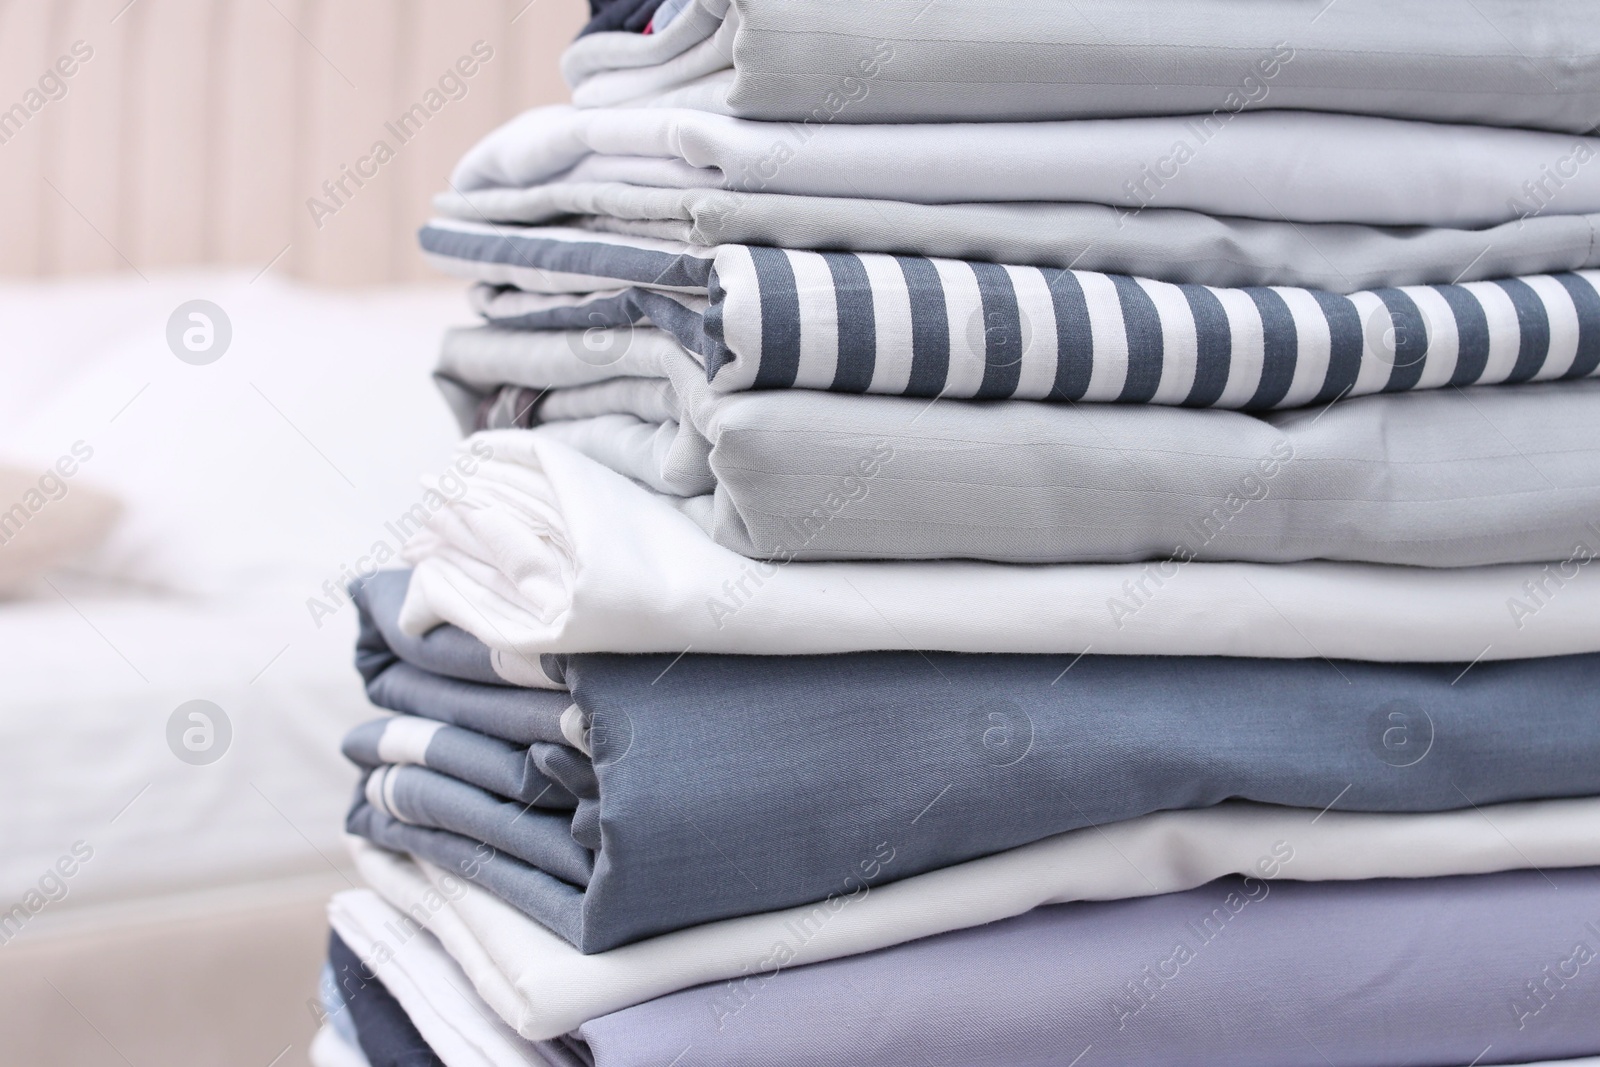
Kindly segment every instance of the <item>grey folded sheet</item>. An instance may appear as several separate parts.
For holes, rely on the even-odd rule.
[[[1066,832],[1165,810],[1206,807],[1233,798],[1317,810],[1416,812],[1600,793],[1600,718],[1592,713],[1600,655],[1480,663],[1427,665],[1183,657],[973,655],[903,652],[780,658],[691,654],[546,656],[546,671],[568,683],[589,756],[570,746],[538,759],[539,770],[579,800],[574,810],[516,800],[442,771],[468,739],[442,746],[443,728],[411,763],[373,765],[384,748],[362,727],[346,748],[371,769],[346,823],[351,832],[474,880],[588,953],[671,930],[826,899],[855,871],[878,885]],[[369,695],[442,722],[513,689],[439,676],[427,701],[409,693],[415,674],[393,675],[403,659],[368,674]],[[381,642],[409,575],[384,571],[357,593],[367,647]],[[394,742],[416,733],[416,724],[393,719]]]
[[[820,560],[967,558],[1022,563],[1179,559],[1264,561],[1335,559],[1441,567],[1554,561],[1568,581],[1600,547],[1600,382],[1580,381],[1366,396],[1309,409],[1261,414],[1135,405],[946,401],[786,390],[716,394],[693,359],[655,348],[665,379],[629,377],[561,390],[512,392],[506,404],[485,377],[502,377],[515,356],[474,339],[446,348],[445,389],[466,429],[529,424],[672,499],[719,544],[753,558]]]
[[[1064,118],[1198,113],[1262,106],[1589,132],[1600,118],[1600,9],[1585,0],[1530,4],[1519,0],[1189,0],[1077,0],[1067,3],[998,0],[877,0],[869,4],[783,0],[737,0],[738,26],[731,48],[735,77],[726,99],[730,112],[750,118],[851,123]]]
[[[1136,900],[1049,906],[1012,919],[836,961],[785,969],[781,955],[763,972],[670,995],[587,1022],[576,1032],[587,1048],[557,1045],[603,1067],[736,1067],[801,1064],[817,1067],[967,1065],[1081,1067],[1401,1067],[1405,1065],[1508,1064],[1600,1053],[1600,870],[1589,868],[1429,879],[1297,883],[1253,878],[1221,880],[1186,892]]]
[[[581,107],[652,101],[745,117],[811,124],[1031,120],[1212,113],[1267,106],[1587,133],[1595,123],[1600,19],[1584,0],[1533,4],[1510,0],[1344,0],[1338,4],[1289,0],[1164,0],[1130,5],[1111,0],[1035,5],[1022,0],[889,0],[868,5],[782,0],[701,0],[653,38],[580,40],[563,55],[562,68]]]
[[[1173,282],[1220,286],[1297,285],[1344,293],[1384,286],[1452,283],[1600,266],[1595,215],[1534,212],[1522,219],[1487,228],[1385,227],[1337,223],[1301,223],[1210,216],[1199,212],[1153,207],[1134,214],[1095,204],[919,204],[894,201],[695,189],[658,189],[614,183],[556,183],[530,188],[441,193],[433,202],[440,215],[469,222],[580,224],[597,230],[673,240],[695,245],[749,244],[787,248],[889,253],[1110,272]]]

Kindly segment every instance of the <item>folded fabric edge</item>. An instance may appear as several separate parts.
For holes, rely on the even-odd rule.
[[[770,971],[848,956],[1023,914],[1042,905],[1127,898],[1187,890],[1228,875],[1312,881],[1475,874],[1517,869],[1600,865],[1600,839],[1584,829],[1600,820],[1600,798],[1515,803],[1427,815],[1380,815],[1308,811],[1233,801],[1210,809],[1159,813],[1104,827],[1073,831],[995,855],[875,887],[856,881],[816,904],[707,924],[586,957],[515,909],[450,873],[353,838],[348,844],[364,879],[394,906],[425,921],[496,1011],[530,1041],[557,1037],[600,1015],[682,989],[759,970]]]

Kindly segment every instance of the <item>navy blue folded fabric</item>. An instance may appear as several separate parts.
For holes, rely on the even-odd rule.
[[[328,954],[330,964],[342,998],[354,1021],[360,1046],[371,1067],[444,1067],[443,1061],[428,1046],[399,1003],[336,933],[330,932]]]
[[[661,5],[662,0],[590,0],[591,18],[578,33],[579,38],[598,32],[619,31],[640,33],[649,25],[657,8]]]
[[[546,669],[562,677],[586,726],[597,795],[581,825],[565,812],[528,809],[421,767],[394,768],[391,786],[359,796],[348,829],[475,879],[589,953],[691,925],[816,901],[847,889],[865,868],[874,883],[899,879],[1076,829],[1166,810],[1204,807],[1232,798],[1321,810],[1426,813],[1515,800],[1600,795],[1599,655],[1465,664],[1402,664],[1191,657],[972,655],[886,652],[836,656],[582,655],[546,658]],[[367,679],[374,701],[451,722],[494,687],[443,678],[430,683],[455,696],[429,708],[377,673]],[[594,850],[592,868],[574,859],[572,842]],[[379,577],[390,593],[408,579],[399,573]],[[368,597],[369,614],[398,598]],[[873,863],[891,842],[893,863]]]

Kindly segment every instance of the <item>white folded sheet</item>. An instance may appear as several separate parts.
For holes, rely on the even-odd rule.
[[[499,899],[460,878],[350,837],[349,844],[364,879],[393,906],[426,924],[499,1017],[530,1041],[556,1037],[592,1018],[696,985],[779,968],[844,957],[1017,915],[1046,904],[1129,898],[1185,890],[1230,874],[1304,881],[1437,876],[1600,864],[1600,798],[1495,805],[1452,812],[1410,815],[1323,812],[1232,802],[1207,809],[1163,813],[1058,835],[1035,844],[810,905],[694,927],[587,957]],[[408,946],[386,943],[391,954],[412,950]]]
[[[1184,116],[1004,123],[815,126],[759,122],[677,108],[578,109],[563,105],[531,110],[492,132],[462,158],[450,181],[456,191],[526,187],[554,181],[623,182],[640,186],[865,198],[928,204],[984,202],[1077,202],[1110,205],[1131,213],[1150,207],[1187,209],[1220,216],[1384,225],[1489,226],[1531,214],[1523,184],[1558,166],[1563,183],[1548,212],[1572,215],[1600,211],[1600,169],[1582,165],[1600,154],[1600,139],[1547,132],[1308,112],[1258,111],[1240,113],[1218,127],[1207,117]]]
[[[1016,565],[962,562],[780,562],[752,560],[716,545],[694,520],[657,495],[538,431],[511,430],[475,435],[470,442],[493,450],[461,495],[437,511],[404,551],[415,568],[400,621],[407,633],[421,634],[444,622],[455,623],[511,661],[550,652],[683,652],[785,655],[890,649],[994,652],[1207,655],[1449,662],[1523,658],[1600,650],[1600,585],[1580,564],[1516,565],[1445,570],[1345,563],[1180,563]]]

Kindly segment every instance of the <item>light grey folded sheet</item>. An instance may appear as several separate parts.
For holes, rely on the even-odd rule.
[[[466,343],[447,344],[439,378],[465,429],[532,426],[668,497],[719,544],[753,558],[818,560],[966,558],[1007,562],[1121,562],[1148,559],[1263,561],[1331,559],[1442,567],[1550,561],[1543,595],[1576,576],[1600,548],[1600,382],[1584,381],[1357,397],[1314,408],[1264,414],[1126,405],[1050,405],[1021,401],[975,402],[780,390],[717,394],[688,354],[649,344],[616,364],[635,376],[605,378],[606,368],[590,368],[590,383],[549,391],[538,368],[528,368],[507,398],[508,351],[468,332]]]
[[[1600,7],[1586,0],[1530,5],[1522,0],[1209,0],[1075,0],[1071,4],[1018,0],[876,0],[871,4],[739,0],[740,25],[734,46],[736,78],[728,98],[734,113],[769,119],[801,119],[874,49],[893,53],[861,102],[841,110],[839,120],[853,122],[1169,114],[1228,108],[1238,99],[1274,106],[1587,132],[1600,116]]]
[[[1104,205],[1073,203],[925,204],[886,200],[644,187],[622,183],[559,182],[528,188],[444,192],[433,201],[439,215],[471,222],[568,225],[711,247],[730,244],[890,253],[1108,272],[1172,282],[1220,286],[1295,285],[1343,293],[1384,286],[1454,283],[1600,266],[1599,216],[1530,211],[1527,217],[1488,228],[1386,227],[1339,223],[1302,223],[1212,216],[1192,211],[1153,207],[1132,214]]]
[[[1600,213],[1600,138],[1549,132],[1269,108],[1219,116],[1183,115],[1035,122],[873,125],[769,123],[667,107],[581,109],[553,105],[525,112],[485,135],[456,165],[448,182],[456,190],[521,189],[559,181],[619,182],[656,188],[725,190],[927,203],[1094,203],[1134,213],[1157,207],[1267,220],[1406,226],[1485,227],[1540,214]]]
[[[876,0],[872,4],[779,0],[697,0],[655,40],[615,34],[582,38],[567,50],[562,66],[580,106],[608,105],[646,97],[732,68],[732,80],[715,95],[716,109],[748,118],[846,123],[1040,119],[1194,113],[1246,106],[1266,106],[1587,132],[1600,114],[1600,8],[1586,0],[1534,3],[1521,0],[1078,0],[1068,3],[993,0]]]

